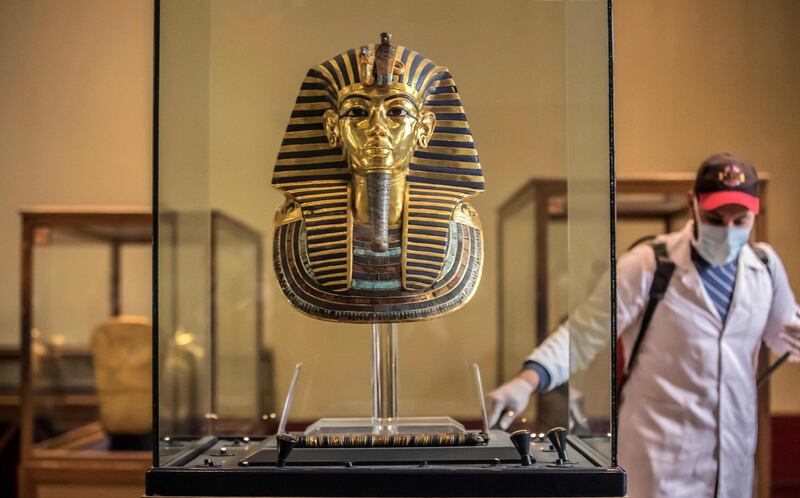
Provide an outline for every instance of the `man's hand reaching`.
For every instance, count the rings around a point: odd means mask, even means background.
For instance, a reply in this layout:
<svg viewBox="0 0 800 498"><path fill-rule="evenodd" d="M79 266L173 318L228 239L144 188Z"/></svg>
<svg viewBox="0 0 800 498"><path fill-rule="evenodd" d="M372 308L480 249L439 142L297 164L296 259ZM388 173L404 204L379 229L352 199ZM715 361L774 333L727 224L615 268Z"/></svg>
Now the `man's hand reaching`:
<svg viewBox="0 0 800 498"><path fill-rule="evenodd" d="M531 370L525 370L508 382L491 391L488 395L491 400L492 404L489 420L489 425L493 428L496 424L503 430L507 429L514 420L524 411L528 404L531 396L539 382L539 375L535 372Z"/></svg>

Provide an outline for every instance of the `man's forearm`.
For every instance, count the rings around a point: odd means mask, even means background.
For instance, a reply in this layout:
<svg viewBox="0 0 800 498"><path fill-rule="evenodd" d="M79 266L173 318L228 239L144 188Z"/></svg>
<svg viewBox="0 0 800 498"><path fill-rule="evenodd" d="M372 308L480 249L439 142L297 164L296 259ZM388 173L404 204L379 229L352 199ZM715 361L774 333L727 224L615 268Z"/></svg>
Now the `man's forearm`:
<svg viewBox="0 0 800 498"><path fill-rule="evenodd" d="M551 377L546 367L537 361L529 360L523 364L523 368L518 376L529 383L534 390L534 392L540 392L547 388L551 381Z"/></svg>

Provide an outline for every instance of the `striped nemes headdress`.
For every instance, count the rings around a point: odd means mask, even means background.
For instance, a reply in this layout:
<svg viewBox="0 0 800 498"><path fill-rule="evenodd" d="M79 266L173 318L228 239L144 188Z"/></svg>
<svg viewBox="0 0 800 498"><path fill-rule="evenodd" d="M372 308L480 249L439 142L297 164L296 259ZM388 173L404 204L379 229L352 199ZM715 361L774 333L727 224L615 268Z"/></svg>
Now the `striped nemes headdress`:
<svg viewBox="0 0 800 498"><path fill-rule="evenodd" d="M329 146L323 123L323 115L328 108L338 112L338 103L355 84L403 85L405 91L436 116L436 125L428 146L415 151L409 167L401 243L403 253L402 284L404 291L418 291L430 288L440 276L445 264L451 220L457 207L463 200L484 190L484 179L479 159L455 83L447 68L406 47L392 45L384 32L381 44L371 44L347 51L311 68L303 81L283 139L274 170L272 185L286 195L288 203L298 208L304 221L307 258L311 271L325 291L346 292L351 288L353 223L351 209L351 174L342 146ZM426 245L423 251L415 242L415 235L424 235ZM332 260L343 263L331 268ZM322 240L331 244L312 243Z"/></svg>

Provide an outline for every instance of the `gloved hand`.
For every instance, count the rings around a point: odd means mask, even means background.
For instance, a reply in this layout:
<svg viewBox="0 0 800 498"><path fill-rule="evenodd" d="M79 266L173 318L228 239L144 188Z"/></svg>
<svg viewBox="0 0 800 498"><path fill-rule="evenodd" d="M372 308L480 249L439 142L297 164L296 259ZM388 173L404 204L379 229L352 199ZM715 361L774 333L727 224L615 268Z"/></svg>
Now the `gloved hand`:
<svg viewBox="0 0 800 498"><path fill-rule="evenodd" d="M780 336L787 343L790 352L789 361L794 362L800 362L800 324L794 323L784 325L784 329Z"/></svg>
<svg viewBox="0 0 800 498"><path fill-rule="evenodd" d="M531 395L534 391L533 386L526 380L520 377L515 378L491 391L488 395L492 402L491 412L489 418L489 424L491 428L499 422L499 427L504 430L508 428L513 420L523 412L527 406Z"/></svg>

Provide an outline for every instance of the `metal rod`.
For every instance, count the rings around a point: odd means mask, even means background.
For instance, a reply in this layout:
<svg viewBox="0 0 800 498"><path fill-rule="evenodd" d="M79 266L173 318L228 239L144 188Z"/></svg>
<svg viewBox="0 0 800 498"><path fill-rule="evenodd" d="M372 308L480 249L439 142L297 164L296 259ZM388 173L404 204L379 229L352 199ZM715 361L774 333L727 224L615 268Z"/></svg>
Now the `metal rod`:
<svg viewBox="0 0 800 498"><path fill-rule="evenodd" d="M373 323L372 326L372 409L372 418L376 420L380 419L381 413L381 397L382 399L380 376L380 323Z"/></svg>
<svg viewBox="0 0 800 498"><path fill-rule="evenodd" d="M473 363L472 367L474 374L478 396L480 402L482 425L483 432L488 435L490 434L490 429L487 410L486 407L481 376L480 369L477 363Z"/></svg>
<svg viewBox="0 0 800 498"><path fill-rule="evenodd" d="M390 339L389 344L390 348L389 355L390 363L389 367L390 383L390 389L391 389L389 398L391 401L390 409L391 417L396 419L398 415L398 392L397 387L398 371L397 359L398 343L398 324L393 322L390 326Z"/></svg>
<svg viewBox="0 0 800 498"><path fill-rule="evenodd" d="M757 387L760 387L764 381L768 379L774 371L778 369L790 356L790 352L786 352L763 372L758 376L757 383Z"/></svg>
<svg viewBox="0 0 800 498"><path fill-rule="evenodd" d="M280 421L278 427L277 434L283 434L287 425L289 414L296 385L302 367L302 363L297 363L295 367L294 371L285 400Z"/></svg>
<svg viewBox="0 0 800 498"><path fill-rule="evenodd" d="M771 365L763 372L759 375L756 382L757 384L757 388L761 386L763 382L767 380L772 374L776 370L791 356L791 352L786 352L780 357ZM800 318L800 308L798 308L795 313L795 318Z"/></svg>
<svg viewBox="0 0 800 498"><path fill-rule="evenodd" d="M397 418L397 323L387 324L374 323L372 327L372 380L373 402L373 419L382 420Z"/></svg>

